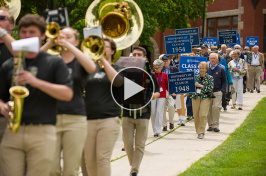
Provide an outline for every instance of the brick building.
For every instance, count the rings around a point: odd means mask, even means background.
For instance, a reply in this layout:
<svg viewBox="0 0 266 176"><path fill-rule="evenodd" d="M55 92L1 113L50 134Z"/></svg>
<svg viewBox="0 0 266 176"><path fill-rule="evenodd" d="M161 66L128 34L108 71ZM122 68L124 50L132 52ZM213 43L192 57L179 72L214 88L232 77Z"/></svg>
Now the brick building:
<svg viewBox="0 0 266 176"><path fill-rule="evenodd" d="M246 41L246 36L259 36L259 51L266 53L266 0L214 0L214 3L208 3L204 29L204 37L218 37L218 31L229 30L237 30L238 33L240 33L240 37L241 45L245 46ZM153 43L153 51L149 53L149 57L151 62L155 59L157 59L160 54L165 53L164 36L169 35L174 35L174 29L169 29L164 32L157 32L155 36L151 40ZM192 27L199 27L200 35L200 39L202 36L202 18L197 19L199 20L193 21L189 21ZM128 50L127 53L131 53Z"/></svg>

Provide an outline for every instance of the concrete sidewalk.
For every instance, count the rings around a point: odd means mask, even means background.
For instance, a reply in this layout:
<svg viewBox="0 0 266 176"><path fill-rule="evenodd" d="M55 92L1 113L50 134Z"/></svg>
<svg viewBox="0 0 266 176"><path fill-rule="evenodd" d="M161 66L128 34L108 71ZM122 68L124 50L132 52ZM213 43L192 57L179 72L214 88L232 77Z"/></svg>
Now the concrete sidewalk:
<svg viewBox="0 0 266 176"><path fill-rule="evenodd" d="M250 93L248 92L244 94L244 101L243 110L231 110L231 100L226 112L221 111L220 124L220 133L206 131L204 140L197 139L197 134L195 133L194 122L193 120L187 122L185 126L177 129L171 133L156 141L146 146L143 160L140 167L139 176L174 176L183 172L192 164L221 144L236 128L240 126L250 112L262 98L266 96L266 86L261 84L261 93ZM111 163L112 171L112 176L129 176L130 168L127 156L119 158L127 153L121 150L123 146L122 135L122 129L111 159L118 159ZM152 127L150 122L147 144L156 139L153 135ZM175 118L175 127L177 127L178 117L176 113ZM161 136L165 135L168 132L162 132Z"/></svg>

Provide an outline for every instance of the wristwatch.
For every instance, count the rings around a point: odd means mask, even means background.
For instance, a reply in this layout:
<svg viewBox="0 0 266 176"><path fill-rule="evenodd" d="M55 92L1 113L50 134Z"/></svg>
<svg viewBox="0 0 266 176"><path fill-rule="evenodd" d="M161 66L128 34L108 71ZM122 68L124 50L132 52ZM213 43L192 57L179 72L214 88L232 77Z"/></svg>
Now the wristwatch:
<svg viewBox="0 0 266 176"><path fill-rule="evenodd" d="M0 38L1 38L5 35L7 34L7 30L3 29L2 29L0 33Z"/></svg>

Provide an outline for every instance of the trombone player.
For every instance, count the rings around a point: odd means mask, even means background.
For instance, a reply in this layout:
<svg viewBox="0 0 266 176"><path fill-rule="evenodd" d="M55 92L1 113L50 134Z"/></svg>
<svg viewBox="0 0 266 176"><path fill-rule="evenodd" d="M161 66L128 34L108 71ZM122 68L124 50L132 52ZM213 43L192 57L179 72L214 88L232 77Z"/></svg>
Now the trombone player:
<svg viewBox="0 0 266 176"><path fill-rule="evenodd" d="M15 81L22 85L26 85L29 91L29 96L25 98L22 116L21 126L15 134L9 128L6 132L3 138L0 148L2 154L0 159L1 165L1 175L6 176L12 176L25 175L25 170L28 176L45 176L49 175L53 160L56 142L56 130L55 126L56 118L56 108L57 100L70 101L73 95L72 87L72 83L69 77L69 73L67 68L63 61L57 57L41 52L27 52L25 60L25 70L17 73L17 78ZM22 17L18 25L20 39L24 39L34 37L38 37L40 44L45 38L45 26L46 26L44 18L33 14L29 14ZM7 102L9 98L9 90L12 80L11 76L13 67L13 57L4 63L0 69L0 109L3 116L8 117L9 113ZM36 77L27 70L34 67L36 70Z"/></svg>

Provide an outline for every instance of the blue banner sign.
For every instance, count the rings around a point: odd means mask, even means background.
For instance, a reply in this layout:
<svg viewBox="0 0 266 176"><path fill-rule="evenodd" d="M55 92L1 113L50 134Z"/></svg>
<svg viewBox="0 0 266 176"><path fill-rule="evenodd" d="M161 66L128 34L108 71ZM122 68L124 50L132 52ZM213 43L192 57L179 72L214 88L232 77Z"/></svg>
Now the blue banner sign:
<svg viewBox="0 0 266 176"><path fill-rule="evenodd" d="M191 45L200 45L199 34L199 29L197 26L196 28L192 28L180 29L175 29L175 34L178 35L186 34L191 35Z"/></svg>
<svg viewBox="0 0 266 176"><path fill-rule="evenodd" d="M237 32L234 30L230 31L218 31L219 35L219 42L220 46L222 44L236 44L237 42Z"/></svg>
<svg viewBox="0 0 266 176"><path fill-rule="evenodd" d="M250 47L254 47L256 44L258 47L259 37L248 37L247 35L246 40L246 46Z"/></svg>
<svg viewBox="0 0 266 176"><path fill-rule="evenodd" d="M204 37L203 40L203 44L207 44L209 48L216 47L218 46L218 38L212 37Z"/></svg>
<svg viewBox="0 0 266 176"><path fill-rule="evenodd" d="M173 55L185 53L190 53L192 52L190 35L173 35L169 36L164 36L165 42L166 54L171 55Z"/></svg>
<svg viewBox="0 0 266 176"><path fill-rule="evenodd" d="M237 43L239 45L241 46L240 38L240 34L238 32L237 35ZM236 44L229 44L229 47L232 48L233 48Z"/></svg>
<svg viewBox="0 0 266 176"><path fill-rule="evenodd" d="M169 94L174 94L172 93L179 94L194 93L195 91L195 76L194 72L179 72L175 73L172 73L168 74L168 80Z"/></svg>
<svg viewBox="0 0 266 176"><path fill-rule="evenodd" d="M191 56L180 56L179 63L179 71L185 72L188 71L194 71L196 76L197 75L199 74L199 69L198 67L199 63L204 61L207 62L207 57L203 57Z"/></svg>
<svg viewBox="0 0 266 176"><path fill-rule="evenodd" d="M200 38L200 45L198 46L201 46L203 42L202 38Z"/></svg>

